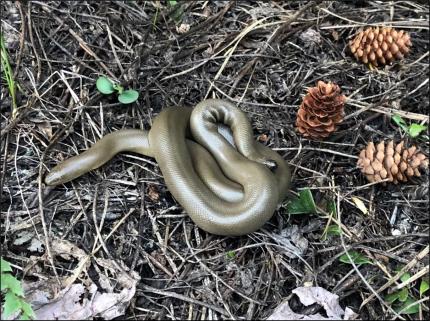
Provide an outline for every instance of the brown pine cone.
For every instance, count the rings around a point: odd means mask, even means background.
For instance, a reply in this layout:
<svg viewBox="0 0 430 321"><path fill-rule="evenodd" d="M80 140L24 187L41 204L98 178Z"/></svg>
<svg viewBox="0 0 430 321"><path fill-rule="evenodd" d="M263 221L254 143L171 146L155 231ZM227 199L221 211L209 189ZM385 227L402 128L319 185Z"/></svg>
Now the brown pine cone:
<svg viewBox="0 0 430 321"><path fill-rule="evenodd" d="M308 93L304 98L297 114L296 125L299 132L305 137L316 139L320 139L329 136L331 132L336 131L336 125L343 120L344 112L344 104L346 97L340 94L340 89L338 85L330 82L326 84L322 81L318 81L317 86L308 89Z"/></svg>
<svg viewBox="0 0 430 321"><path fill-rule="evenodd" d="M418 177L421 176L419 169L428 167L429 162L428 158L422 153L417 150L416 145L409 148L404 147L404 140L394 146L393 141L389 141L386 145L384 141L382 141L375 147L373 142L368 143L367 147L360 152L359 158L357 164L363 173L370 182L378 182L387 178L388 178L388 182L393 182L396 184L400 181L405 182L409 180L407 179L414 176Z"/></svg>
<svg viewBox="0 0 430 321"><path fill-rule="evenodd" d="M365 30L358 33L354 39L350 43L350 48L356 59L366 64L369 63L375 66L389 64L396 59L402 59L409 51L410 46L412 45L409 34L403 30L397 31L390 27L374 28L370 27Z"/></svg>

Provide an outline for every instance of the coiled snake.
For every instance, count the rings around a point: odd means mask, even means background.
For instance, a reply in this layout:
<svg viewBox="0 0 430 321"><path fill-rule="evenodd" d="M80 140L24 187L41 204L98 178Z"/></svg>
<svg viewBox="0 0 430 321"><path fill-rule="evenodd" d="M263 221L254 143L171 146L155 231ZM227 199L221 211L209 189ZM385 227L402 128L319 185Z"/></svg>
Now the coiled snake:
<svg viewBox="0 0 430 321"><path fill-rule="evenodd" d="M251 126L245 114L229 102L219 99L208 99L197 104L194 109L179 107L166 108L156 117L150 131L132 129L120 130L106 135L85 152L70 158L54 167L45 178L46 185L55 185L67 182L103 165L119 152L134 152L155 158L160 168L167 186L171 193L197 225L204 230L213 234L238 236L255 231L271 218L277 206L285 197L290 181L290 170L284 159L276 152L254 140Z"/></svg>

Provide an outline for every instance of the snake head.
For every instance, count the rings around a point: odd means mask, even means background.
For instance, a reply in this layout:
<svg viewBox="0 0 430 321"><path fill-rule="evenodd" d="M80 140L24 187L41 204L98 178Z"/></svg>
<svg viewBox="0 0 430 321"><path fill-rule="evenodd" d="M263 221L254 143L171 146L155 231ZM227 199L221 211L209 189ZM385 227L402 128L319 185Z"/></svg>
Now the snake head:
<svg viewBox="0 0 430 321"><path fill-rule="evenodd" d="M276 170L278 166L275 160L269 159L264 158L260 160L259 161L259 162L267 167L272 171Z"/></svg>

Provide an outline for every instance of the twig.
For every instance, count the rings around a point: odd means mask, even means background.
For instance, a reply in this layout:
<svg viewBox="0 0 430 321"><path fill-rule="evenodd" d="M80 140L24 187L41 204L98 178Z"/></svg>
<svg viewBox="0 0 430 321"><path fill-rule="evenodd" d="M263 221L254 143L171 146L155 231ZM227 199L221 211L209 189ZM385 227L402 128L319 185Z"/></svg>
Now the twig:
<svg viewBox="0 0 430 321"><path fill-rule="evenodd" d="M322 1L317 0L309 3L305 5L299 10L290 18L286 20L283 24L279 26L269 38L267 42L265 42L263 46L259 48L256 54L261 54L265 52L269 46L271 46L278 41L281 35L285 32L292 22L296 21L301 15ZM230 97L240 81L252 68L260 59L260 57L255 57L255 58L247 62L243 68L237 73L235 81L230 89L228 95L229 93Z"/></svg>
<svg viewBox="0 0 430 321"><path fill-rule="evenodd" d="M419 272L412 276L407 280L401 283L394 288L393 291L395 290L399 290L406 286L412 282L416 280L429 273L429 265L427 265L421 270Z"/></svg>
<svg viewBox="0 0 430 321"><path fill-rule="evenodd" d="M421 121L424 121L429 122L429 116L421 114L406 111L390 108L380 106L378 107L370 107L373 105L367 104L362 104L364 103L359 104L353 103L354 100L350 101L347 101L346 104L352 106L362 109L358 111L345 117L345 120L352 117L357 115L362 112L369 110L388 115L393 116L391 115L397 114L404 118Z"/></svg>
<svg viewBox="0 0 430 321"><path fill-rule="evenodd" d="M375 292L363 301L360 307L360 309L373 299L376 295L389 287L396 281L401 278L402 275L408 271L414 266L429 253L429 245L427 245L421 252L416 255L416 257L407 264L392 278Z"/></svg>
<svg viewBox="0 0 430 321"><path fill-rule="evenodd" d="M20 38L19 51L17 55L15 68L13 78L17 77L20 66L23 51L24 47L24 43L26 30L26 24L25 22L26 18L23 10L21 1L15 1L15 3L19 10L21 19L21 31Z"/></svg>
<svg viewBox="0 0 430 321"><path fill-rule="evenodd" d="M215 311L227 317L229 317L229 315L227 311L220 307L191 298L174 292L161 290L144 284L139 286L143 288L143 291L147 292L151 292L157 294L178 299L184 301L194 304L206 307Z"/></svg>
<svg viewBox="0 0 430 321"><path fill-rule="evenodd" d="M39 3L42 7L42 9L51 14L56 21L61 25L63 25L66 30L77 40L81 48L85 50L88 54L95 58L100 65L106 72L111 77L116 80L117 79L113 73L110 70L97 55L86 43L72 28L66 25L64 21L60 19L57 15L54 14L50 8L43 3Z"/></svg>
<svg viewBox="0 0 430 321"><path fill-rule="evenodd" d="M290 147L288 148L273 148L273 150L278 151L298 150L309 150L321 152L329 153L337 155L355 159L358 159L358 157L356 156L343 153L328 149L317 148L309 147L298 148L296 147Z"/></svg>
<svg viewBox="0 0 430 321"><path fill-rule="evenodd" d="M37 68L36 81L38 84L40 79L41 73L41 64L39 56L37 52L32 31L31 9L31 1L29 1L27 5L28 11L28 24L29 34L32 46L33 51L36 58L37 64Z"/></svg>

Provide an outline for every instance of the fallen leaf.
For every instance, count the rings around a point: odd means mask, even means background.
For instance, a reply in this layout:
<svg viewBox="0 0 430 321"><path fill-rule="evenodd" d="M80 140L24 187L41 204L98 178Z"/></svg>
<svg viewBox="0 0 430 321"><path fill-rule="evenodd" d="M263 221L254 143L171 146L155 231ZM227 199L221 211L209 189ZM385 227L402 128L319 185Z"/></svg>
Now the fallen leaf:
<svg viewBox="0 0 430 321"><path fill-rule="evenodd" d="M181 25L180 26L176 26L176 29L177 33L182 34L188 32L190 29L190 25L185 23L181 23Z"/></svg>
<svg viewBox="0 0 430 321"><path fill-rule="evenodd" d="M352 199L358 209L364 214L368 214L368 210L363 201L357 197L352 197Z"/></svg>
<svg viewBox="0 0 430 321"><path fill-rule="evenodd" d="M78 260L78 264L70 274L59 279L59 284L55 278L48 278L30 282L23 279L22 283L26 300L33 306L37 319L44 320L53 320L57 319L72 320L100 318L110 320L124 314L135 294L137 282L141 279L135 271L130 271L128 267L120 260L115 261L96 257L91 258L86 252L67 240L55 239L51 244L52 253L56 256L60 256L66 260ZM96 271L100 271L99 283L101 288L90 278L88 271L91 264L98 264ZM109 272L102 271L107 269Z"/></svg>
<svg viewBox="0 0 430 321"><path fill-rule="evenodd" d="M138 277L136 273L131 273L135 278L128 277L129 282L126 284L120 282L121 278L117 278L118 282L117 287L123 287L120 291L116 293L110 292L106 293L102 293L98 286L90 280L87 286L81 283L75 283L68 287L59 290L58 286L56 281L51 279L33 282L23 282L26 300L35 308L36 319L43 320L53 320L57 319L70 320L80 320L96 318L102 318L108 320L115 318L124 314L127 307L135 294Z"/></svg>
<svg viewBox="0 0 430 321"><path fill-rule="evenodd" d="M30 245L28 248L29 251L34 252L43 252L44 250L44 245L40 240L36 238L32 238Z"/></svg>
<svg viewBox="0 0 430 321"><path fill-rule="evenodd" d="M349 308L343 310L339 304L339 297L336 295L320 287L299 287L292 291L292 292L298 296L301 303L306 306L309 306L316 303L322 306L326 312L327 318L318 313L309 315L306 315L294 312L289 305L288 300L284 300L266 320L354 320L358 315Z"/></svg>
<svg viewBox="0 0 430 321"><path fill-rule="evenodd" d="M39 129L44 135L48 140L51 140L52 136L53 136L52 131L52 127L50 122L45 121L41 123L38 123L37 125Z"/></svg>
<svg viewBox="0 0 430 321"><path fill-rule="evenodd" d="M149 185L148 189L148 193L147 194L150 199L155 202L157 202L159 199L159 193L157 187L154 185Z"/></svg>
<svg viewBox="0 0 430 321"><path fill-rule="evenodd" d="M259 141L263 143L267 142L269 139L269 138L266 134L262 134L258 136L257 139Z"/></svg>
<svg viewBox="0 0 430 321"><path fill-rule="evenodd" d="M338 41L339 39L339 35L337 31L333 30L331 33L332 36L335 41Z"/></svg>

